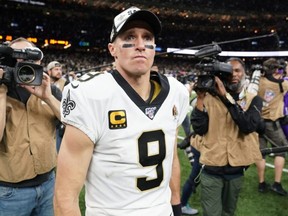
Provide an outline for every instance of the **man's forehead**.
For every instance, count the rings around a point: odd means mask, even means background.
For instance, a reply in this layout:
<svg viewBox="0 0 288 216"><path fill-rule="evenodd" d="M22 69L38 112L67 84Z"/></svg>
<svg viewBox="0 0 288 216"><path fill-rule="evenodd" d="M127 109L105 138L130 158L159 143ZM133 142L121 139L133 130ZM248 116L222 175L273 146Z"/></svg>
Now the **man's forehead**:
<svg viewBox="0 0 288 216"><path fill-rule="evenodd" d="M243 67L241 63L239 61L233 60L229 62L232 66L237 67L235 66L239 67Z"/></svg>
<svg viewBox="0 0 288 216"><path fill-rule="evenodd" d="M33 47L32 44L26 41L18 41L20 42L16 42L12 44L11 43L11 47L15 49L15 48L18 49L23 49Z"/></svg>

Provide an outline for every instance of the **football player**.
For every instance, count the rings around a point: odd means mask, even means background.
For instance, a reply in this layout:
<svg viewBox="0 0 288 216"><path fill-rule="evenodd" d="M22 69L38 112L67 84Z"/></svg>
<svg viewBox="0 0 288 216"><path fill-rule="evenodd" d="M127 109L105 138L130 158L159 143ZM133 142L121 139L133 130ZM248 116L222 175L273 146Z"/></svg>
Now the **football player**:
<svg viewBox="0 0 288 216"><path fill-rule="evenodd" d="M132 7L115 16L108 49L115 60L116 69L111 73L90 72L64 88L62 104L62 120L66 125L66 129L61 146L58 160L55 195L54 200L56 215L80 215L78 203L79 194L85 181L86 216L98 216L102 215L117 216L121 215L130 216L150 215L155 216L181 216L180 191L180 167L177 152L177 132L188 111L189 103L189 97L188 92L182 83L171 77L167 77L151 70L155 55L155 36L161 32L161 24L158 18L153 12Z"/></svg>

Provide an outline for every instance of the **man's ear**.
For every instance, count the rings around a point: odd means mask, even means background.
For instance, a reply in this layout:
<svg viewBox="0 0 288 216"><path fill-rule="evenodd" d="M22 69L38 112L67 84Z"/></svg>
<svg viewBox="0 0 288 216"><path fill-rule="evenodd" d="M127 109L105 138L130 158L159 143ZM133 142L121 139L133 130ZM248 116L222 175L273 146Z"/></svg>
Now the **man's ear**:
<svg viewBox="0 0 288 216"><path fill-rule="evenodd" d="M108 45L108 49L112 57L116 57L116 51L113 43L109 43Z"/></svg>

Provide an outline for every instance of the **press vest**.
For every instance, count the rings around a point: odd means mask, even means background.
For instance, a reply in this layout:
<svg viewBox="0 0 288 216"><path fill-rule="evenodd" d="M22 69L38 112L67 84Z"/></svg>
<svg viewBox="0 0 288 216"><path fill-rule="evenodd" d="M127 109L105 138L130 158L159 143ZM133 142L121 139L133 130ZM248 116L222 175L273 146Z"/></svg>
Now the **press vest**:
<svg viewBox="0 0 288 216"><path fill-rule="evenodd" d="M198 137L192 141L192 145L201 152L200 161L201 164L212 166L224 166L228 165L235 166L246 166L252 164L256 161L262 159L262 157L259 148L258 134L255 132L247 134L242 133L232 118L227 108L219 98L207 94L204 100L205 107L209 116L209 121L208 132L201 137ZM249 95L249 101L245 101L244 105L242 100L241 102L244 106L244 110L250 106L253 96Z"/></svg>
<svg viewBox="0 0 288 216"><path fill-rule="evenodd" d="M15 183L34 178L36 175L46 173L52 170L56 165L55 123L56 119L55 115L48 105L32 94L27 101L27 105L17 100L7 96L6 114L6 125L3 138L0 143L0 181Z"/></svg>
<svg viewBox="0 0 288 216"><path fill-rule="evenodd" d="M273 82L264 77L261 77L259 86L259 90L258 94L263 100L262 116L264 119L269 120L275 121L280 118L284 116L284 110L283 112L284 106L284 96L285 94L288 90L288 82L283 80L282 84L283 92L280 91L280 87L279 83L275 82Z"/></svg>

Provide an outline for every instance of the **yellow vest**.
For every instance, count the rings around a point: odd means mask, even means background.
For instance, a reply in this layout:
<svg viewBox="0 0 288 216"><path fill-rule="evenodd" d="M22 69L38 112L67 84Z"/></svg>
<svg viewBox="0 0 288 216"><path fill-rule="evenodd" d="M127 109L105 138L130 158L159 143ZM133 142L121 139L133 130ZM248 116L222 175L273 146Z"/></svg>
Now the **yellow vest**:
<svg viewBox="0 0 288 216"><path fill-rule="evenodd" d="M11 183L16 183L25 180L33 179L36 175L48 172L56 166L56 158L55 125L56 117L48 105L32 94L27 101L27 108L24 104L17 100L7 96L7 106L6 125L3 138L0 143L0 181L3 181Z"/></svg>
<svg viewBox="0 0 288 216"><path fill-rule="evenodd" d="M259 141L258 134L255 132L248 134L241 133L238 127L232 118L228 110L221 100L217 97L207 94L204 100L205 107L209 116L209 121L208 132L201 137L197 136L193 139L191 144L201 153L200 159L200 163L211 166L224 166L229 164L232 166L246 166L252 164L258 160L262 159L259 147ZM253 96L249 95L249 101L239 101L244 107L245 110L251 103Z"/></svg>

